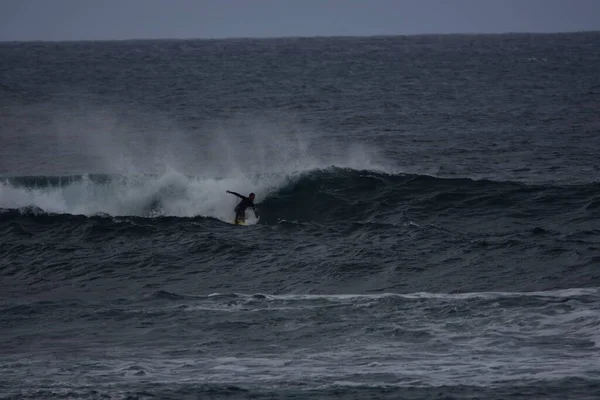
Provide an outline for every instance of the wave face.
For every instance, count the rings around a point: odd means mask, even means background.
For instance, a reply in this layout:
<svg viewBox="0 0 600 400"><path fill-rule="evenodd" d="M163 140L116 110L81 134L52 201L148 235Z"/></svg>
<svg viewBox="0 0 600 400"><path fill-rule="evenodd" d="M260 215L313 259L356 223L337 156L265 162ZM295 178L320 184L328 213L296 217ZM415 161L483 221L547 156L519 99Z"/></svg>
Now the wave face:
<svg viewBox="0 0 600 400"><path fill-rule="evenodd" d="M57 398L290 399L597 399L599 386L600 276L600 207L598 99L600 95L600 34L592 33L544 35L461 35L406 37L27 43L0 43L0 398L5 399ZM248 226L232 225L237 199L226 190L255 195L259 219L248 210Z"/></svg>

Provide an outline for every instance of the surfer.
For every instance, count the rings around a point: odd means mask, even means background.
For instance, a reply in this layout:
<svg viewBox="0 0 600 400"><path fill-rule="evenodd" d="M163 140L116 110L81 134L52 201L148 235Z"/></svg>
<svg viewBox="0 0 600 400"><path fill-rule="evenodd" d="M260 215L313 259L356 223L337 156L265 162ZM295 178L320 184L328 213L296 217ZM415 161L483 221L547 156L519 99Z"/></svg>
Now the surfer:
<svg viewBox="0 0 600 400"><path fill-rule="evenodd" d="M236 196L242 199L239 204L238 203L234 210L235 212L235 222L236 224L245 222L246 215L245 212L248 207L252 208L256 217L256 218L260 218L255 208L254 202L255 194L251 192L248 197L242 195L238 193L230 191L226 192Z"/></svg>

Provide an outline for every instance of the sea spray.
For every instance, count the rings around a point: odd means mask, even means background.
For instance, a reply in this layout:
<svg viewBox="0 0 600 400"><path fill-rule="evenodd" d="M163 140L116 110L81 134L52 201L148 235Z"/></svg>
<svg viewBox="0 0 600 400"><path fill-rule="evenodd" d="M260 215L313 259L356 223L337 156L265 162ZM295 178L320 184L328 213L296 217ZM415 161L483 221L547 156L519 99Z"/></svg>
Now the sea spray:
<svg viewBox="0 0 600 400"><path fill-rule="evenodd" d="M238 117L213 122L187 134L170 126L171 131L164 131L169 125L158 116L155 128L142 132L141 127L147 126L147 120L135 127L143 118L130 113L128 117L105 108L96 111L89 105L79 109L67 118L63 109L55 114L55 129L64 152L92 160L95 166L81 167L83 173L67 180L58 179L58 184L19 186L9 179L0 184L0 208L18 208L34 206L51 213L94 215L100 213L116 216L129 215L146 217L169 216L189 217L198 216L212 217L227 221L231 220L236 200L225 192L231 190L245 194L255 191L258 204L286 185L309 172L334 166L359 169L388 170L376 149L359 143L342 143L334 140L315 142L315 133L292 119L282 115L265 117ZM196 149L186 135L203 135L205 146ZM100 174L89 174L100 169ZM42 175L36 181L44 180Z"/></svg>

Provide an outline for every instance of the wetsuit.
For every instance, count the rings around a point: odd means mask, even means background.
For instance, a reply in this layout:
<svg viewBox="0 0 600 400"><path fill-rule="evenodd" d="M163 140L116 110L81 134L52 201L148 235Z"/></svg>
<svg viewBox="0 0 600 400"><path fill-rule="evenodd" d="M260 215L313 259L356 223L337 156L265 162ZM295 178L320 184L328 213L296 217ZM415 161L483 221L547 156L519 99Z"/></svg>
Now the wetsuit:
<svg viewBox="0 0 600 400"><path fill-rule="evenodd" d="M248 207L252 208L256 216L258 217L253 201L249 198L238 193L230 191L228 193L232 194L242 199L240 203L236 206L234 210L236 214L235 221L238 222L244 222L246 217L245 212Z"/></svg>

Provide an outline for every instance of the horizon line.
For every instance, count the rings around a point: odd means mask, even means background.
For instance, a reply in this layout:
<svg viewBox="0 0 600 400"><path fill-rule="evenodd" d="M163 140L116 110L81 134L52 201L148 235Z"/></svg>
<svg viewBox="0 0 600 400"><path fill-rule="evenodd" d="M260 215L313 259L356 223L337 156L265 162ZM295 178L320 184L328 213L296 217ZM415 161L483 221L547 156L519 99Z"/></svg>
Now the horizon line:
<svg viewBox="0 0 600 400"><path fill-rule="evenodd" d="M576 31L555 31L557 32L523 31L489 32L475 33L462 32L442 33L390 34L354 35L320 35L304 36L300 35L280 36L241 36L219 37L155 37L139 38L135 37L118 39L50 39L0 40L1 44L12 43L66 43L89 42L111 42L146 41L224 41L247 40L271 40L294 39L321 39L352 38L376 38L442 36L497 36L520 35L534 35L538 36L549 35L560 35L579 34L600 33L600 30L578 30Z"/></svg>

